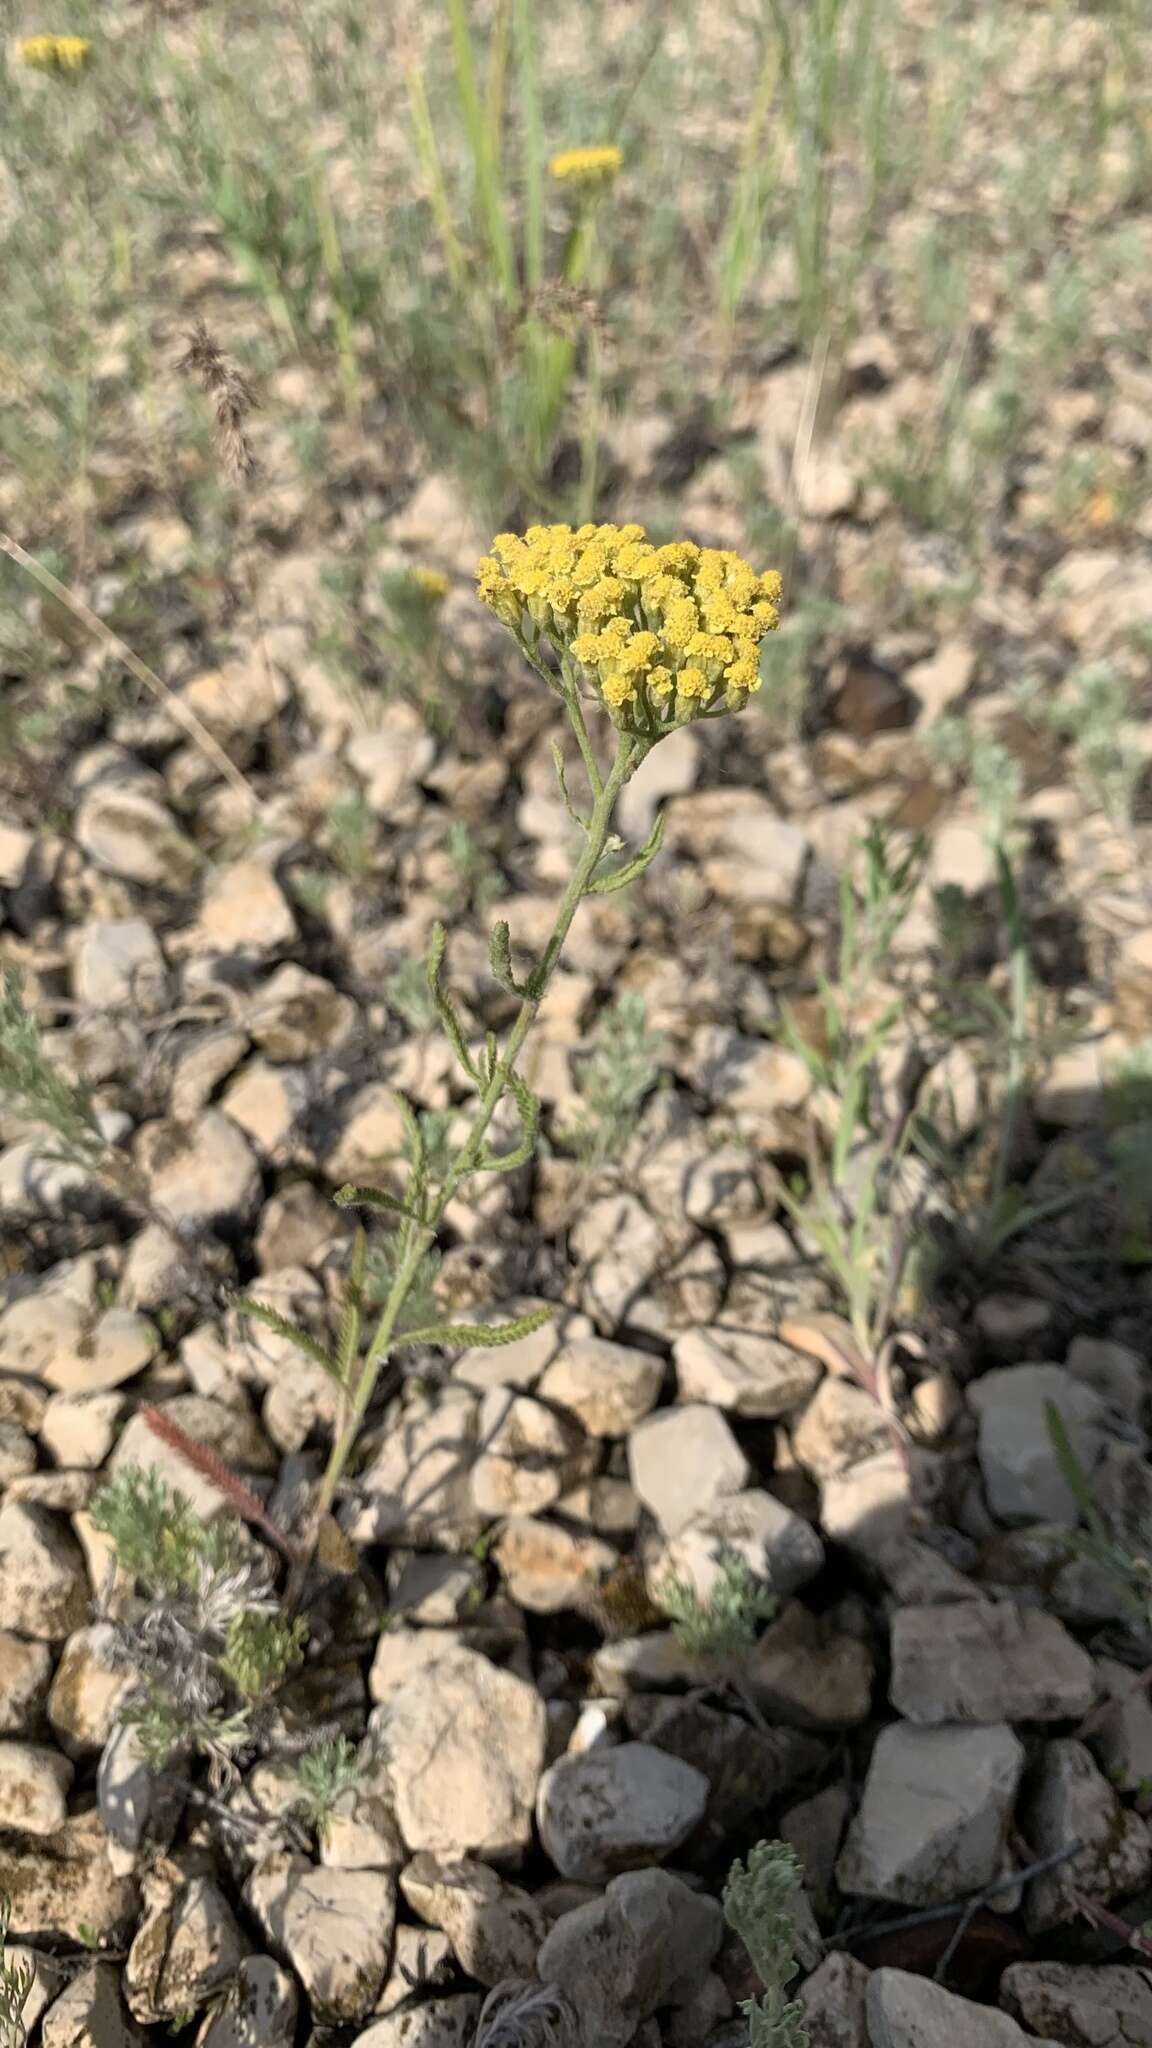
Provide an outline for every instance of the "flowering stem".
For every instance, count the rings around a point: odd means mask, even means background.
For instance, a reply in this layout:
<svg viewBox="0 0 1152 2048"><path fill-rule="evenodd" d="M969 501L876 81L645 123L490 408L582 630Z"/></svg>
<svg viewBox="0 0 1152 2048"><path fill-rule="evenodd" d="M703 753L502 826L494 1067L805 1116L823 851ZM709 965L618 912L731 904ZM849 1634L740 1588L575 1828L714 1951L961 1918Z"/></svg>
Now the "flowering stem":
<svg viewBox="0 0 1152 2048"><path fill-rule="evenodd" d="M331 1451L321 1487L316 1514L316 1527L327 1516L396 1337L399 1316L444 1214L462 1182L479 1165L488 1128L504 1094L561 953L577 910L589 889L610 835L615 805L624 786L648 749L645 741L623 732L619 737L615 759L606 779L595 773L593 809L585 830L585 843L559 907L551 933L531 977L502 1055L481 1097L470 1132L456 1154L424 1220L406 1225L405 1248ZM574 696L564 693L582 752L592 752Z"/></svg>

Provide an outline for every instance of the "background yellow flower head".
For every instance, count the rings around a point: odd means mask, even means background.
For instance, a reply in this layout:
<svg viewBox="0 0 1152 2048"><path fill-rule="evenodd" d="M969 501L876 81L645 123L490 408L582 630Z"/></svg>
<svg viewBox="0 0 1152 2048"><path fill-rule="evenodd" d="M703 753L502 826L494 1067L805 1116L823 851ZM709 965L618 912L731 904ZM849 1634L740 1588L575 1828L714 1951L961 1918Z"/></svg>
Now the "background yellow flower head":
<svg viewBox="0 0 1152 2048"><path fill-rule="evenodd" d="M552 176L559 181L585 185L607 183L620 171L623 161L623 153L617 145L576 147L557 154L552 158L549 167Z"/></svg>
<svg viewBox="0 0 1152 2048"><path fill-rule="evenodd" d="M89 39L78 36L44 34L24 38L17 42L16 53L19 60L28 67L56 76L76 77L86 68L93 50Z"/></svg>

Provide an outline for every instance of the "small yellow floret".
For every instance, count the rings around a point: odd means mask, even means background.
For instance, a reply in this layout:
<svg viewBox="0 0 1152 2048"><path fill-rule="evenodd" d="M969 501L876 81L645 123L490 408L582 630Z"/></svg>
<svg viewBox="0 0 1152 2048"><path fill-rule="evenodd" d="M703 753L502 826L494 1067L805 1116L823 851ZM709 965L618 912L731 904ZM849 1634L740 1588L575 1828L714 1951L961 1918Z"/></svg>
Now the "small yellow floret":
<svg viewBox="0 0 1152 2048"><path fill-rule="evenodd" d="M665 610L663 626L663 636L670 648L683 652L699 627L699 618L695 602L689 596L670 600Z"/></svg>
<svg viewBox="0 0 1152 2048"><path fill-rule="evenodd" d="M429 567L417 566L411 572L411 581L431 603L439 603L447 596L450 586L448 577L440 571Z"/></svg>
<svg viewBox="0 0 1152 2048"><path fill-rule="evenodd" d="M559 181L580 184L594 184L610 182L623 166L623 153L617 145L607 145L579 147L557 153L551 160L549 167L551 175Z"/></svg>
<svg viewBox="0 0 1152 2048"><path fill-rule="evenodd" d="M614 671L604 676L601 681L601 689L605 701L614 708L618 708L627 703L634 702L636 697L635 687L628 676Z"/></svg>
<svg viewBox="0 0 1152 2048"><path fill-rule="evenodd" d="M707 679L702 670L694 666L689 666L682 669L677 676L676 681L678 695L689 700L699 699L707 695L710 687Z"/></svg>

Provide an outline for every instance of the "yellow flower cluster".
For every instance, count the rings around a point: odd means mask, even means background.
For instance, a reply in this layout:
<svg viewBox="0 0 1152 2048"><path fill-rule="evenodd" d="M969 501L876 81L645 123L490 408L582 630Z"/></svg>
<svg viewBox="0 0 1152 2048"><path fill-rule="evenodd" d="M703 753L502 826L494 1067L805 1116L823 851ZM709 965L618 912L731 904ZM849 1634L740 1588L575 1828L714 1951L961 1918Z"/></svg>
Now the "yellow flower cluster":
<svg viewBox="0 0 1152 2048"><path fill-rule="evenodd" d="M618 727L648 738L692 718L741 707L760 685L759 642L777 625L781 583L776 571L757 575L738 554L679 541L658 547L646 541L644 527L587 524L575 530L566 525L533 526L523 535L499 534L476 570L480 598L520 637L530 654L541 637L548 639L562 658L572 658L593 681Z"/></svg>
<svg viewBox="0 0 1152 2048"><path fill-rule="evenodd" d="M435 605L440 603L447 597L450 587L449 579L443 572L426 566L416 566L411 571L411 580L428 603Z"/></svg>
<svg viewBox="0 0 1152 2048"><path fill-rule="evenodd" d="M622 150L615 144L574 148L557 154L552 158L549 168L552 176L560 181L589 185L609 182L621 169L623 161Z"/></svg>
<svg viewBox="0 0 1152 2048"><path fill-rule="evenodd" d="M93 46L87 38L76 36L43 34L24 38L17 42L16 53L20 61L28 67L58 76L76 76L87 66Z"/></svg>

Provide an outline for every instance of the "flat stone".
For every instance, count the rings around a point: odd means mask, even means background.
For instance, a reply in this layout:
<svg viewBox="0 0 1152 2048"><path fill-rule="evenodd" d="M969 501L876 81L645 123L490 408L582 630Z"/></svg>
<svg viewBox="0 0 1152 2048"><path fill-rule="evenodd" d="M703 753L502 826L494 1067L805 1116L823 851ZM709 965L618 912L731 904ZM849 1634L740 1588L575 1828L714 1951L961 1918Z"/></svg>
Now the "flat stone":
<svg viewBox="0 0 1152 2048"><path fill-rule="evenodd" d="M40 1430L40 1441L45 1451L61 1467L96 1471L104 1464L114 1445L119 1424L126 1410L127 1398L116 1391L90 1393L57 1393L47 1402Z"/></svg>
<svg viewBox="0 0 1152 2048"><path fill-rule="evenodd" d="M0 1741L0 1827L36 1836L54 1835L63 1827L67 1812L67 1797L73 1776L72 1764L56 1750L37 1743L9 1739Z"/></svg>
<svg viewBox="0 0 1152 2048"><path fill-rule="evenodd" d="M589 1435L602 1439L627 1435L650 1411L658 1398L664 1375L664 1360L652 1353L589 1335L566 1343L542 1374L538 1387L539 1397L571 1413Z"/></svg>
<svg viewBox="0 0 1152 2048"><path fill-rule="evenodd" d="M112 1733L120 1705L139 1682L137 1673L118 1650L118 1633L109 1622L98 1622L74 1632L64 1646L47 1701L47 1716L59 1744L68 1756L76 1759L100 1752Z"/></svg>
<svg viewBox="0 0 1152 2048"><path fill-rule="evenodd" d="M123 1982L125 1999L135 2019L149 2026L173 2021L189 2011L196 2011L231 1982L249 1947L222 1890L205 1875L174 1879L155 1871L144 1880L145 1911L125 1964Z"/></svg>
<svg viewBox="0 0 1152 2048"><path fill-rule="evenodd" d="M462 1970L490 1989L511 1977L531 1977L546 1930L545 1919L529 1893L501 1878L487 1866L466 1857L442 1862L424 1852L414 1857L401 1874L400 1884L404 1899L421 1920L446 1933Z"/></svg>
<svg viewBox="0 0 1152 2048"><path fill-rule="evenodd" d="M333 1183L373 1183L395 1166L402 1153L406 1138L403 1116L394 1091L383 1083L373 1082L357 1091L342 1108L342 1122L338 1136L324 1159L325 1172Z"/></svg>
<svg viewBox="0 0 1152 2048"><path fill-rule="evenodd" d="M921 1726L934 1726L945 1722L1042 1721L1077 1719L1087 1712L1096 1694L1092 1660L1054 1616L1006 1602L967 1601L957 1607L911 1606L899 1610L892 1619L892 1672L890 1698L898 1711Z"/></svg>
<svg viewBox="0 0 1152 2048"><path fill-rule="evenodd" d="M1054 1522L1075 1528L1081 1518L1074 1494L1063 1477L1047 1428L1046 1405L1051 1401L1061 1414L1076 1456L1089 1480L1103 1453L1107 1436L1107 1412L1097 1393L1062 1367L1049 1364L1023 1364L989 1371L967 1388L968 1399L979 1419L979 1458L990 1509L999 1520L1012 1524L1033 1521Z"/></svg>
<svg viewBox="0 0 1152 2048"><path fill-rule="evenodd" d="M41 2048L133 2048L142 2048L142 2036L126 2015L120 1996L119 1971L114 1962L98 1961L79 1971L44 2015L40 2035Z"/></svg>
<svg viewBox="0 0 1152 2048"><path fill-rule="evenodd" d="M873 1972L867 1988L865 2003L871 2048L956 2048L961 2042L964 2048L1057 2048L1055 2041L1035 2042L1007 2014L954 1995L926 1977L883 1967Z"/></svg>
<svg viewBox="0 0 1152 2048"><path fill-rule="evenodd" d="M783 1599L818 1573L824 1561L824 1548L814 1528L772 1495L756 1488L723 1498L685 1525L665 1546L647 1572L648 1587L656 1604L660 1605L660 1589L670 1581L689 1586L703 1604L708 1604L726 1564L734 1555L742 1559L752 1574Z"/></svg>
<svg viewBox="0 0 1152 2048"><path fill-rule="evenodd" d="M866 2017L866 1995L871 1973L865 1965L845 1952L834 1950L823 1958L813 1973L807 1977L796 1993L810 2048L872 2048Z"/></svg>
<svg viewBox="0 0 1152 2048"><path fill-rule="evenodd" d="M583 2041L601 2048L624 2048L656 2010L680 2003L692 1993L720 1946L724 1926L717 1901L694 1891L669 1872L649 1868L617 1876L601 1896L559 1917L540 1950L536 1968L542 1981L557 1985L576 2011Z"/></svg>
<svg viewBox="0 0 1152 2048"><path fill-rule="evenodd" d="M245 1895L270 1944L289 1963L300 1980L316 2017L334 2024L348 2024L369 2015L383 1985L390 1956L396 1908L395 1880L378 1871L312 1868L299 1856L278 1856L259 1866L248 1882Z"/></svg>
<svg viewBox="0 0 1152 2048"><path fill-rule="evenodd" d="M412 2003L414 1983L419 1983L424 1991L433 1991L451 1984L457 1975L455 1957L446 1936L437 1930L400 1922L396 1927L393 1954L388 1976L374 2010L383 2016Z"/></svg>
<svg viewBox="0 0 1152 2048"><path fill-rule="evenodd" d="M712 1705L699 1692L680 1697L635 1692L626 1698L624 1716L630 1734L691 1766L707 1780L710 1790L705 1816L689 1841L688 1858L721 1850L747 1821L748 1813L772 1809L798 1780L819 1768L826 1752L812 1736L784 1728L755 1727L743 1716Z"/></svg>
<svg viewBox="0 0 1152 2048"><path fill-rule="evenodd" d="M448 1387L439 1392L434 1402L410 1401L391 1421L377 1453L357 1480L358 1505L347 1525L351 1538L359 1543L388 1542L462 1550L479 1535L484 1523L472 1504L470 1480L477 1438L477 1400L468 1391Z"/></svg>
<svg viewBox="0 0 1152 2048"><path fill-rule="evenodd" d="M221 1110L246 1134L262 1158L281 1165L298 1157L303 1149L297 1137L311 1104L312 1092L307 1074L301 1068L276 1066L263 1059L253 1059L231 1080L221 1099Z"/></svg>
<svg viewBox="0 0 1152 2048"><path fill-rule="evenodd" d="M921 1729L900 1722L882 1729L874 1748L860 1807L837 1865L837 1881L844 1892L916 1906L949 1902L989 1883L999 1871L1024 1761L1024 1749L1008 1727Z"/></svg>
<svg viewBox="0 0 1152 2048"><path fill-rule="evenodd" d="M448 1643L390 1692L372 1720L383 1750L399 1825L408 1847L441 1856L468 1854L499 1861L519 1856L531 1839L532 1807L545 1753L545 1710L536 1688L473 1651Z"/></svg>
<svg viewBox="0 0 1152 2048"><path fill-rule="evenodd" d="M351 2048L468 2048L473 2041L481 2007L480 1995L472 1993L458 1993L450 1996L425 1999L396 2010L377 2020L352 2042Z"/></svg>
<svg viewBox="0 0 1152 2048"><path fill-rule="evenodd" d="M263 958L293 943L297 935L296 919L272 871L264 861L252 856L220 868L213 875L204 892L196 936L200 949Z"/></svg>
<svg viewBox="0 0 1152 2048"><path fill-rule="evenodd" d="M247 1221L258 1207L262 1184L258 1163L246 1136L228 1116L209 1107L190 1126L166 1120L144 1125L137 1139L138 1162L149 1180L153 1202L174 1224L194 1227L231 1226Z"/></svg>
<svg viewBox="0 0 1152 2048"><path fill-rule="evenodd" d="M704 1025L692 1036L691 1065L698 1087L729 1114L768 1118L802 1107L812 1090L811 1076L801 1057L784 1047L716 1025Z"/></svg>
<svg viewBox="0 0 1152 2048"><path fill-rule="evenodd" d="M157 1327L146 1317L131 1309L112 1307L99 1316L73 1351L61 1351L44 1370L45 1383L61 1393L91 1394L109 1391L136 1377L153 1361L161 1345Z"/></svg>
<svg viewBox="0 0 1152 2048"><path fill-rule="evenodd" d="M715 1408L698 1404L682 1404L649 1417L632 1432L628 1446L629 1473L635 1492L655 1518L665 1536L672 1537L716 1501L744 1490L750 1477L750 1467L724 1418Z"/></svg>
<svg viewBox="0 0 1152 2048"><path fill-rule="evenodd" d="M1038 1857L1054 1854L1075 1840L1083 1844L1076 1855L1031 1882L1025 1906L1029 1929L1036 1932L1074 1920L1079 1915L1073 1894L1077 1891L1104 1902L1142 1888L1152 1873L1152 1833L1144 1819L1122 1807L1116 1792L1100 1772L1085 1744L1073 1738L1061 1738L1047 1744L1038 1768L1030 1775L1021 1815L1021 1830Z"/></svg>
<svg viewBox="0 0 1152 2048"><path fill-rule="evenodd" d="M857 1461L850 1468L826 1476L821 1487L820 1525L827 1540L839 1544L883 1569L892 1549L906 1543L912 1518L913 1501L909 1471L895 1446Z"/></svg>
<svg viewBox="0 0 1152 2048"><path fill-rule="evenodd" d="M1147 1969L1118 1962L1101 1967L1050 1962L1019 1962L1009 1965L1000 1979L999 1996L1032 2033L1050 2035L1069 2048L1138 2048L1152 2040L1152 1976Z"/></svg>
<svg viewBox="0 0 1152 2048"><path fill-rule="evenodd" d="M684 1331L674 1340L673 1351L680 1399L685 1402L704 1402L745 1417L770 1419L787 1416L807 1402L823 1376L820 1364L769 1335L719 1327Z"/></svg>
<svg viewBox="0 0 1152 2048"><path fill-rule="evenodd" d="M827 1617L814 1615L798 1601L790 1601L778 1618L769 1624L748 1656L744 1676L750 1692L769 1720L793 1727L816 1730L855 1726L866 1720L871 1710L875 1662L867 1643L834 1627Z"/></svg>
<svg viewBox="0 0 1152 2048"><path fill-rule="evenodd" d="M93 920L81 929L72 959L72 991L79 1002L100 1010L130 1008L136 1015L151 1015L164 1006L167 994L167 969L152 927L143 919Z"/></svg>
<svg viewBox="0 0 1152 2048"><path fill-rule="evenodd" d="M792 1449L799 1464L821 1481L849 1470L864 1459L883 1453L891 1444L890 1428L878 1404L863 1388L832 1374L822 1379L806 1409L794 1421L791 1428Z"/></svg>
<svg viewBox="0 0 1152 2048"><path fill-rule="evenodd" d="M544 1848L563 1877L584 1882L600 1882L622 1871L661 1861L679 1846L703 1816L709 1793L708 1781L700 1772L646 1743L629 1743L560 1758L540 1779L536 1818Z"/></svg>

